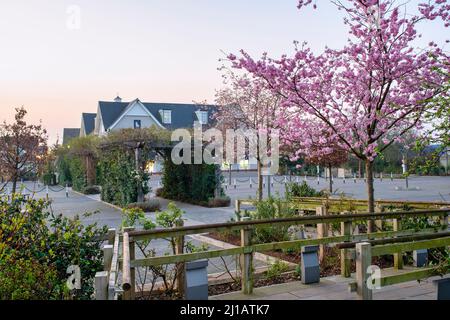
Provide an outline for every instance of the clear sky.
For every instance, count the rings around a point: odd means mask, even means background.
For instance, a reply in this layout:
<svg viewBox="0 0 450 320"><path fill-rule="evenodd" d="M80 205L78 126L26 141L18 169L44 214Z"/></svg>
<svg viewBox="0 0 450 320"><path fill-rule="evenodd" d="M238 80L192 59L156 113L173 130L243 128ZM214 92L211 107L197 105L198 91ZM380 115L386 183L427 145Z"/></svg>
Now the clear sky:
<svg viewBox="0 0 450 320"><path fill-rule="evenodd" d="M149 102L172 102L213 101L215 90L221 86L221 79L217 68L223 51L235 53L242 48L257 56L266 50L273 56L292 52L292 40L308 41L316 52L326 45L338 48L345 44L347 36L341 17L327 0L318 1L319 10L308 9L300 11L296 9L296 0L60 0L0 0L0 121L12 119L14 107L25 106L29 111L29 120L35 122L41 119L47 128L53 142L64 127L80 127L81 112L95 112L98 100L112 100L118 92L126 102L137 98ZM424 39L443 41L449 31L432 24L423 30ZM80 20L76 19L76 8L80 8Z"/></svg>

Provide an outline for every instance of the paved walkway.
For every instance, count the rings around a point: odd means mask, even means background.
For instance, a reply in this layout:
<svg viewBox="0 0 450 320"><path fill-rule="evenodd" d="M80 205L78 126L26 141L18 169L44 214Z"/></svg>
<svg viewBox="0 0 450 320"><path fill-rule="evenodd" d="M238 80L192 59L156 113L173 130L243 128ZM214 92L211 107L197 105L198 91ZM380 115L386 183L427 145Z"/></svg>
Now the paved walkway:
<svg viewBox="0 0 450 320"><path fill-rule="evenodd" d="M357 300L357 294L348 291L348 283L355 279L345 279L339 276L321 278L320 284L305 285L300 282L293 282L258 288L254 289L254 294L250 296L242 294L241 292L236 292L210 297L210 300ZM420 282L413 281L382 288L373 292L373 300L436 300L436 289L431 280L438 278L431 278Z"/></svg>

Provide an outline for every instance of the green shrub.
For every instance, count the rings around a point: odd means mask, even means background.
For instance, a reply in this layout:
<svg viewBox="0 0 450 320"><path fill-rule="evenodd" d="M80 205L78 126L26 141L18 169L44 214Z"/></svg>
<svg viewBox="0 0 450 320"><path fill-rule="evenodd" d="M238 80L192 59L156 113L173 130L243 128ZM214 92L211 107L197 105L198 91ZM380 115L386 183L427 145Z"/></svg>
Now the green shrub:
<svg viewBox="0 0 450 320"><path fill-rule="evenodd" d="M151 199L147 202L132 203L127 205L127 208L131 209L132 208L136 208L140 209L144 212L153 212L160 211L161 205L158 199Z"/></svg>
<svg viewBox="0 0 450 320"><path fill-rule="evenodd" d="M304 180L301 184L293 183L286 183L285 188L285 196L288 200L294 197L322 197L324 196L323 192L319 191L317 191L313 188L308 185Z"/></svg>
<svg viewBox="0 0 450 320"><path fill-rule="evenodd" d="M95 273L103 269L101 239L107 234L107 227L98 228L96 224L84 226L77 216L71 219L59 215L55 216L50 211L50 202L43 199L37 200L29 199L16 195L10 203L6 198L0 198L0 259L7 268L0 268L1 272L0 290L1 296L10 299L25 299L29 298L44 299L60 299L64 298L77 299L90 299L93 293L93 284ZM80 266L82 289L68 292L66 285L67 277L67 268L72 265ZM10 285L16 283L16 288Z"/></svg>
<svg viewBox="0 0 450 320"><path fill-rule="evenodd" d="M288 264L280 260L276 260L275 262L271 264L265 274L266 279L269 280L273 280L279 278L283 273L288 271L290 269L289 268Z"/></svg>
<svg viewBox="0 0 450 320"><path fill-rule="evenodd" d="M134 152L117 149L102 153L98 163L99 173L99 178L98 180L101 186L101 196L102 200L119 206L124 207L129 204L137 202L138 192L138 183L142 184L143 193L146 194L150 191L148 185L149 176L147 173L139 174L135 169L135 159Z"/></svg>
<svg viewBox="0 0 450 320"><path fill-rule="evenodd" d="M295 216L295 210L289 208L288 204L280 199L279 198L269 197L270 198L257 202L256 203L256 211L250 213L250 218L253 220L272 219L285 218ZM289 226L269 226L265 227L256 227L253 234L254 236L254 240L259 243L285 241L289 240Z"/></svg>
<svg viewBox="0 0 450 320"><path fill-rule="evenodd" d="M215 192L217 184L220 184L222 177L216 177L216 165L200 164L184 164L176 165L168 158L164 163L163 175L162 179L163 189L159 195L163 198L208 206L209 199L215 197Z"/></svg>
<svg viewBox="0 0 450 320"><path fill-rule="evenodd" d="M82 193L88 195L93 195L100 194L101 192L101 188L98 186L89 186L84 188Z"/></svg>
<svg viewBox="0 0 450 320"><path fill-rule="evenodd" d="M56 299L60 298L63 290L59 281L57 271L55 267L39 261L33 258L16 258L14 253L7 255L5 254L0 260L0 300L39 300Z"/></svg>

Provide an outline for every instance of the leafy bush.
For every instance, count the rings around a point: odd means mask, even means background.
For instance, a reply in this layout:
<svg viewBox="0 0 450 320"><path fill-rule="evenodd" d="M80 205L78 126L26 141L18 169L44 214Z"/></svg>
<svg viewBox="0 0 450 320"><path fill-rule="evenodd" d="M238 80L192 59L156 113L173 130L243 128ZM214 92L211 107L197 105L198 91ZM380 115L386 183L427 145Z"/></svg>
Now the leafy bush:
<svg viewBox="0 0 450 320"><path fill-rule="evenodd" d="M283 273L288 271L290 269L289 268L288 264L280 260L276 260L275 262L271 264L265 274L266 279L269 280L273 280L279 278Z"/></svg>
<svg viewBox="0 0 450 320"><path fill-rule="evenodd" d="M83 194L90 195L100 194L101 192L101 188L98 186L88 186L83 189Z"/></svg>
<svg viewBox="0 0 450 320"><path fill-rule="evenodd" d="M209 199L215 197L215 192L217 184L220 184L222 177L216 177L216 165L200 164L184 164L176 165L168 158L164 163L163 175L162 179L163 189L160 195L163 198L208 206Z"/></svg>
<svg viewBox="0 0 450 320"><path fill-rule="evenodd" d="M132 209L130 208L135 208L140 209L144 212L153 212L160 211L161 204L160 204L159 200L155 199L151 199L147 202L132 203L127 205L127 208Z"/></svg>
<svg viewBox="0 0 450 320"><path fill-rule="evenodd" d="M138 183L141 183L144 195L149 192L148 184L149 176L147 173L139 174L135 169L135 159L134 152L127 150L116 149L102 153L98 164L99 172L99 182L102 188L101 193L102 200L119 206L124 207L129 204L137 202L138 192Z"/></svg>
<svg viewBox="0 0 450 320"><path fill-rule="evenodd" d="M5 198L0 198L0 260L3 264L0 269L0 299L60 299L64 298L77 299L90 299L93 293L93 281L96 272L102 270L102 259L101 240L107 232L107 227L98 228L96 224L84 226L78 217L70 219L61 215L56 216L50 213L49 207L50 203L43 199L38 200L30 199L17 195L10 202ZM66 272L70 265L78 265L81 270L81 290L68 291L66 284L68 276Z"/></svg>
<svg viewBox="0 0 450 320"><path fill-rule="evenodd" d="M277 199L273 197L269 197L268 199L256 202L256 211L250 213L250 218L253 220L270 219L274 219L291 217L295 215L295 210L289 208L288 204L280 199ZM269 226L265 227L256 227L254 233L254 240L259 243L285 241L289 240L289 226Z"/></svg>
<svg viewBox="0 0 450 320"><path fill-rule="evenodd" d="M319 191L317 191L313 188L308 185L304 180L301 184L293 183L286 183L285 188L285 195L287 199L290 199L294 197L322 197L324 196L323 192Z"/></svg>

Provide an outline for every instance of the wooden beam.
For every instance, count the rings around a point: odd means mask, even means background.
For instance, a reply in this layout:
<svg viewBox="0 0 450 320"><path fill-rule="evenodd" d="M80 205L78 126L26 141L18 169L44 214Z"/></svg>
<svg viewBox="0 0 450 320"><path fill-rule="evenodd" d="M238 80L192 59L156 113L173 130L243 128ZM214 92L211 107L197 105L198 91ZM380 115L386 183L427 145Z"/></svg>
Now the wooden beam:
<svg viewBox="0 0 450 320"><path fill-rule="evenodd" d="M368 268L370 267L372 260L371 247L370 243L365 242L363 243L358 243L356 246L356 274L357 290L358 298L362 300L372 300L372 290L367 286L368 274Z"/></svg>
<svg viewBox="0 0 450 320"><path fill-rule="evenodd" d="M440 238L429 240L417 241L405 243L398 243L375 246L372 249L372 255L377 256L393 254L400 251L406 251L404 252L412 251L420 249L426 249L442 247L450 245L450 237L440 237Z"/></svg>
<svg viewBox="0 0 450 320"><path fill-rule="evenodd" d="M130 267L131 269L130 256L129 241L129 237L128 233L125 232L123 235L123 252L122 267L123 265L122 272L122 288L124 292L123 296L124 300L131 300L130 292L129 292L131 288L131 272Z"/></svg>

